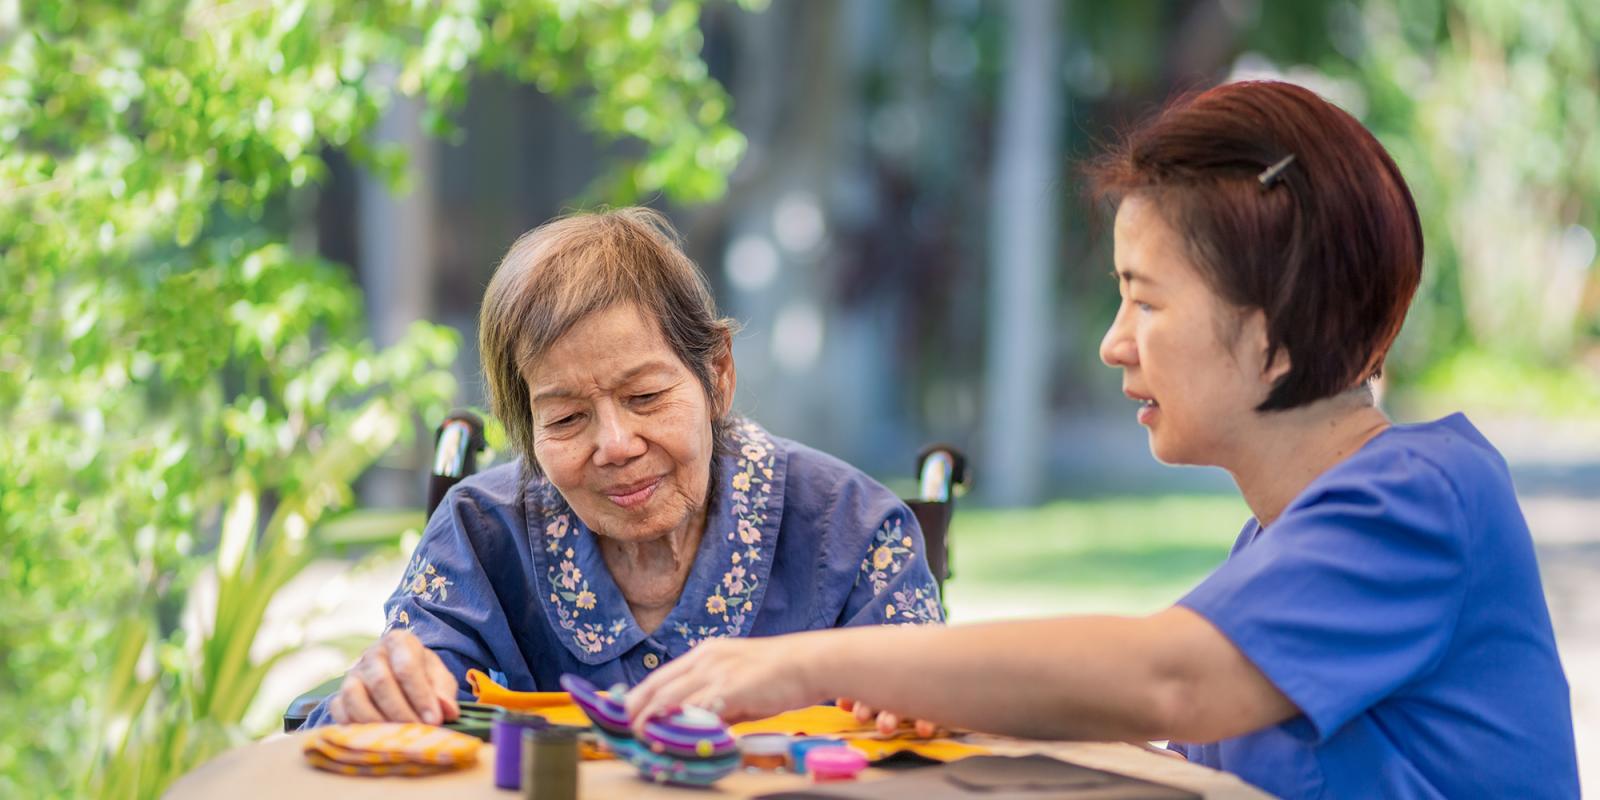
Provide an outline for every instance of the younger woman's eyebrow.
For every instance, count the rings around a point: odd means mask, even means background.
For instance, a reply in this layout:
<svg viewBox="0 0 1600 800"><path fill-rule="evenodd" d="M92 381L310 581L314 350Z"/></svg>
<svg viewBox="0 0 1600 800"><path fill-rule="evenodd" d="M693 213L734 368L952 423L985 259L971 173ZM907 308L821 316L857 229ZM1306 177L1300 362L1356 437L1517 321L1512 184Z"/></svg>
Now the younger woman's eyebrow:
<svg viewBox="0 0 1600 800"><path fill-rule="evenodd" d="M1148 285L1153 283L1149 277L1143 274L1130 269L1119 269L1115 273L1121 280L1130 284L1137 282L1142 282Z"/></svg>

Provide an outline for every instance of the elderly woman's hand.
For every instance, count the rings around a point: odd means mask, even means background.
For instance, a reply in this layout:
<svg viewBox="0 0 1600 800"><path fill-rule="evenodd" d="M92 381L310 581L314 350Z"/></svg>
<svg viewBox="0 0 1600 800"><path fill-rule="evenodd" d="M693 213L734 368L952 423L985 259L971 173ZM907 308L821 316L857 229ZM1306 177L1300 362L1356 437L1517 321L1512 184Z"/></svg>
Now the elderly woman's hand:
<svg viewBox="0 0 1600 800"><path fill-rule="evenodd" d="M358 662L347 674L338 694L329 704L330 715L337 723L391 721L436 724L457 718L460 712L455 698L459 687L456 679L437 654L423 645L411 631L396 629L385 634L380 641L365 651Z"/></svg>
<svg viewBox="0 0 1600 800"><path fill-rule="evenodd" d="M812 687L803 635L745 639L713 639L699 644L687 654L661 667L627 694L626 705L632 724L642 732L644 722L688 705L709 710L730 724L769 716L822 700Z"/></svg>
<svg viewBox="0 0 1600 800"><path fill-rule="evenodd" d="M852 712L858 721L865 722L876 716L876 727L879 733L886 735L894 733L901 725L900 715L890 711L878 711L869 706L857 702L850 698L837 698L837 706L842 710ZM932 738L941 732L935 724L926 720L913 720L913 729L919 738Z"/></svg>

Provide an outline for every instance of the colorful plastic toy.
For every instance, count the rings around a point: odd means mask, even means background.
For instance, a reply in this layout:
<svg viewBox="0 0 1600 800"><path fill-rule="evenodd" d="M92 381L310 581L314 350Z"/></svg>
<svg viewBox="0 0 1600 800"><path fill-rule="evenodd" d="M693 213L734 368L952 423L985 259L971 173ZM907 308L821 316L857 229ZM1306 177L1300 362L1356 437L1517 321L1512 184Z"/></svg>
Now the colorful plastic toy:
<svg viewBox="0 0 1600 800"><path fill-rule="evenodd" d="M599 737L617 757L633 765L645 780L694 786L707 786L737 769L740 763L739 747L728 729L715 715L697 709L688 709L646 722L642 738L636 737L629 725L624 703L625 686L614 687L609 694L602 694L590 681L567 673L559 682L594 724Z"/></svg>

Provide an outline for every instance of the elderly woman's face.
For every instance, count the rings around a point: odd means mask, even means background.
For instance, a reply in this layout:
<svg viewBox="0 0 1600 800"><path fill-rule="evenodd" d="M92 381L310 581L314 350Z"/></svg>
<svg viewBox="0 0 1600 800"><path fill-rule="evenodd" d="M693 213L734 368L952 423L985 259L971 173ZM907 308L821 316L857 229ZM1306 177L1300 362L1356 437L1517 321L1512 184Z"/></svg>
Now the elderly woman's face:
<svg viewBox="0 0 1600 800"><path fill-rule="evenodd" d="M598 534L630 541L648 541L703 523L714 447L712 423L713 409L700 382L668 345L655 323L634 306L626 305L598 311L581 320L551 347L528 375L534 420L535 456L545 473L583 522ZM732 393L732 363L728 359L716 369L719 392Z"/></svg>
<svg viewBox="0 0 1600 800"><path fill-rule="evenodd" d="M1165 463L1227 465L1235 449L1248 446L1250 425L1256 420L1255 406L1265 399L1273 381L1289 367L1286 355L1280 354L1270 371L1265 368L1266 343L1265 318L1261 311L1241 312L1224 301L1210 287L1190 259L1182 236L1157 212L1151 201L1135 194L1120 205L1115 221L1114 248L1122 304L1101 345L1101 359L1109 366L1122 368L1124 393L1140 404L1138 419L1148 430L1153 455Z"/></svg>

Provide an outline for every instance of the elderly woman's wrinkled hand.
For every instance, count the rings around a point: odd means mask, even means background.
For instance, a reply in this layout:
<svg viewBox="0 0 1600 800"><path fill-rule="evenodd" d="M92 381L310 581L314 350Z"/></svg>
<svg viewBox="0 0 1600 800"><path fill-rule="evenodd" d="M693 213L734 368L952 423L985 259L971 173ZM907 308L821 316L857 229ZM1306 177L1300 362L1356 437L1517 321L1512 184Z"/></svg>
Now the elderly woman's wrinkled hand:
<svg viewBox="0 0 1600 800"><path fill-rule="evenodd" d="M381 722L386 721L437 724L457 718L459 714L456 696L459 686L454 676L436 653L424 646L416 636L407 630L398 629L387 632L380 641L365 651L357 663L346 675L338 694L330 703L328 710L333 720L340 723Z"/></svg>
<svg viewBox="0 0 1600 800"><path fill-rule="evenodd" d="M865 722L876 717L875 725L878 732L885 735L893 734L900 728L902 721L898 714L886 710L880 711L849 698L837 698L837 705L841 710L852 712L858 721ZM933 738L941 733L937 725L927 720L913 720L912 726L917 738Z"/></svg>
<svg viewBox="0 0 1600 800"><path fill-rule="evenodd" d="M804 636L748 639L714 639L701 643L685 655L663 666L627 694L626 704L631 723L641 732L646 721L684 707L698 707L715 713L729 724L767 717L821 700L812 689L803 660L805 650L794 642Z"/></svg>

